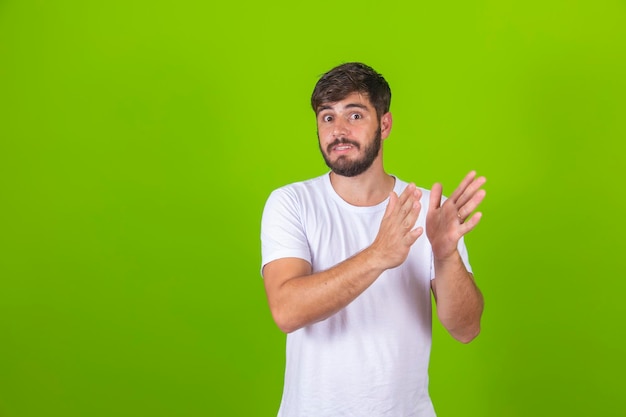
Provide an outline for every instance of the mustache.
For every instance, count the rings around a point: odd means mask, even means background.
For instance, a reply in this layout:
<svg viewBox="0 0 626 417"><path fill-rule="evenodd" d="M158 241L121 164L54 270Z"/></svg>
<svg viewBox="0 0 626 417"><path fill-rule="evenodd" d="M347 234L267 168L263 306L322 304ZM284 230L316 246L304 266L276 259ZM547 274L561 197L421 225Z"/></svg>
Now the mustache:
<svg viewBox="0 0 626 417"><path fill-rule="evenodd" d="M339 138L341 139L337 139L328 145L327 150L328 153L331 153L333 147L334 147L341 144L349 144L355 147L355 148L360 149L360 147L358 143L345 138Z"/></svg>

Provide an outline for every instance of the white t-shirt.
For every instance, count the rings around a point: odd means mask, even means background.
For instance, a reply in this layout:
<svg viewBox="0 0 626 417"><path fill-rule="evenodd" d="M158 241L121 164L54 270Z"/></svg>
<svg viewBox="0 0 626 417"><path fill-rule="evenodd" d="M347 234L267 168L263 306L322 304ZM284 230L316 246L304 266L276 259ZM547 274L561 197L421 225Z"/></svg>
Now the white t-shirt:
<svg viewBox="0 0 626 417"><path fill-rule="evenodd" d="M434 417L435 413L428 392L428 367L431 343L431 303L430 282L434 275L431 246L424 232L412 247L406 261L398 267L384 272L371 286L346 307L327 319L287 334L286 364L284 388L278 417L332 417L343 416L366 417ZM309 261L314 273L328 269L359 252L371 244L376 237L388 200L370 207L359 207L348 204L333 189L328 174L306 181L292 184L276 190L268 198L262 218L262 266L279 258L296 257ZM422 189L421 211L415 225L424 227L430 191ZM396 178L394 190L399 196L408 184ZM466 249L461 240L459 250L466 267L470 270Z"/></svg>

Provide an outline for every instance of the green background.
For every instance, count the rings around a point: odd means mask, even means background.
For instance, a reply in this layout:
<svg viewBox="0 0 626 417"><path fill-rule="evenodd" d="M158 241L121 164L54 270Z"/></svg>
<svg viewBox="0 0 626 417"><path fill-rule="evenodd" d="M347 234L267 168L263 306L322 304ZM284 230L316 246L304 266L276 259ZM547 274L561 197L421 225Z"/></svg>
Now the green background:
<svg viewBox="0 0 626 417"><path fill-rule="evenodd" d="M260 276L259 222L265 200L273 188L327 172L317 148L310 93L319 75L339 63L356 60L370 64L387 78L393 90L394 129L385 146L387 171L426 187L439 180L448 194L469 169L488 177L481 225L467 237L472 265L486 300L482 335L468 346L456 342L435 322L430 391L439 416L625 416L624 305L624 159L622 142L626 139L626 6L623 1L597 0L406 2L260 2L152 1L0 0L0 417L87 416L275 416L282 388L284 337L271 321Z"/></svg>

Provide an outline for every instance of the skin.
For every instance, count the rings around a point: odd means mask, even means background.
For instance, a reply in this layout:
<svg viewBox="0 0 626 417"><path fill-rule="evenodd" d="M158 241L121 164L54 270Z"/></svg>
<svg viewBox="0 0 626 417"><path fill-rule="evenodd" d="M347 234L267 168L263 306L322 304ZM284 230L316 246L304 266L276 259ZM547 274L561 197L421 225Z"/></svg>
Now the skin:
<svg viewBox="0 0 626 417"><path fill-rule="evenodd" d="M280 329L287 333L328 318L346 306L367 289L385 270L396 267L404 262L412 245L424 232L421 227L413 228L421 209L421 191L412 183L398 196L393 190L395 179L386 173L383 166L383 147L366 172L352 177L341 176L331 172L330 177L334 190L348 203L358 206L372 206L389 199L377 236L372 244L359 253L327 270L314 273L309 262L298 258L282 258L269 263L263 268L264 283L272 316ZM435 278L430 282L437 306L437 315L443 325L455 339L467 344L480 333L480 320L483 309L483 298L471 274L467 271L457 250L458 241L480 222L481 212L471 215L483 200L486 192L481 188L486 180L471 171L445 202L441 205L442 189L440 184L433 184L426 221L427 237L431 244L434 256ZM392 116L389 112L379 117L366 94L353 93L338 102L325 103L317 110L317 123L320 148L331 163L343 158L355 160L363 157L364 150L372 141L379 126L383 143L389 136L392 125ZM355 144L328 146L343 138Z"/></svg>

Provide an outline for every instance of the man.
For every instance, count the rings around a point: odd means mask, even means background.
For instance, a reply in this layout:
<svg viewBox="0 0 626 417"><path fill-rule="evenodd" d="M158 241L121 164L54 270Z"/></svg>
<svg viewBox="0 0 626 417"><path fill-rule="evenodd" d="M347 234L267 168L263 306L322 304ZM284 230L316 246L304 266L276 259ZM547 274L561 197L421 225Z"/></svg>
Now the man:
<svg viewBox="0 0 626 417"><path fill-rule="evenodd" d="M311 102L316 115L320 151L332 172L323 176L274 190L266 203L262 221L262 273L271 313L279 328L287 334L287 353L284 389L278 417L382 416L431 417L435 414L428 392L428 365L431 342L431 290L434 295L439 319L454 338L466 344L478 335L483 307L482 296L473 279L462 237L479 223L481 213L471 215L484 198L483 179L470 172L448 199L442 199L442 186L436 183L429 192L389 175L384 171L382 142L389 136L392 125L390 88L382 76L362 63L347 63L334 68L321 77L313 92Z"/></svg>

